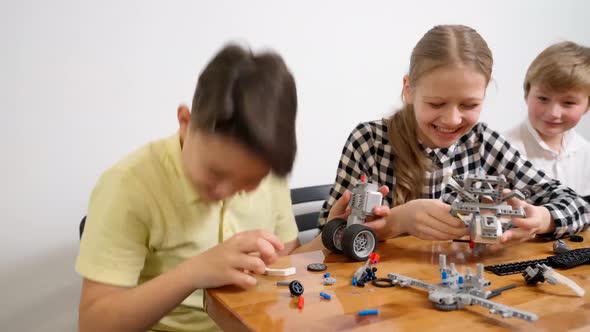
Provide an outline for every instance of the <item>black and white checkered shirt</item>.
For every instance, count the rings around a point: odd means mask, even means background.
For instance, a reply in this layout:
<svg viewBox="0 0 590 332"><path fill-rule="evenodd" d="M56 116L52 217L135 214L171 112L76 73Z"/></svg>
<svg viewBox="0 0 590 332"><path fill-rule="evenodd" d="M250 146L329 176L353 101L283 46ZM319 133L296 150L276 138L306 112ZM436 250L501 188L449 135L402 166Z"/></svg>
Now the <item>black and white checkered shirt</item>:
<svg viewBox="0 0 590 332"><path fill-rule="evenodd" d="M452 176L466 178L467 174L474 174L481 168L488 175L504 175L509 183L509 189L527 190L532 195L527 199L532 204L545 206L550 212L556 226L555 232L550 237L558 238L585 230L590 224L590 206L571 189L552 179L536 168L527 160L522 159L518 151L514 148L498 133L490 129L483 123L478 123L472 130L462 137L451 147L433 149L423 146L424 153L434 162L434 170L426 174L427 180L422 191L422 198L440 199L450 205L457 197L443 182L444 175L452 172ZM390 187L390 194L384 199L387 205L392 207L393 190L395 183L395 173L393 162L392 148L389 144L387 124L380 120L359 124L351 133L343 149L337 172L335 183L331 189L329 198L323 205L320 215L320 226L325 223L330 208L346 189L351 190L362 174L369 180Z"/></svg>

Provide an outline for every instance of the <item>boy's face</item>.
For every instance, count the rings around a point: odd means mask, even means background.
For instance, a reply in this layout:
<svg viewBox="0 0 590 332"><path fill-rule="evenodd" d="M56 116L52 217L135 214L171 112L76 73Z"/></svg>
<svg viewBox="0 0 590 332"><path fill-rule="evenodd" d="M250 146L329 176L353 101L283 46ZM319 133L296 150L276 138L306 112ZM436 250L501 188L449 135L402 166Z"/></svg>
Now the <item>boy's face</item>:
<svg viewBox="0 0 590 332"><path fill-rule="evenodd" d="M420 78L415 86L411 87L407 78L404 78L404 99L406 103L413 104L418 128L418 135L422 142L432 148L442 148L451 146L462 136L472 129L479 119L487 85L486 77L479 72L469 67L459 66L445 66L436 69L424 75Z"/></svg>
<svg viewBox="0 0 590 332"><path fill-rule="evenodd" d="M589 104L589 95L583 91L577 90L562 92L553 92L544 90L537 85L532 85L526 100L529 119L532 125L538 132L542 138L546 140L551 138L560 137L563 133L577 125L583 115L588 111Z"/></svg>
<svg viewBox="0 0 590 332"><path fill-rule="evenodd" d="M205 133L197 130L189 129L190 113L186 107L182 106L179 110L180 135L182 144L182 161L187 176L200 196L209 201L217 201L225 199L241 191L251 191L257 188L261 181L270 171L270 167L267 162L249 151L246 147L225 136Z"/></svg>

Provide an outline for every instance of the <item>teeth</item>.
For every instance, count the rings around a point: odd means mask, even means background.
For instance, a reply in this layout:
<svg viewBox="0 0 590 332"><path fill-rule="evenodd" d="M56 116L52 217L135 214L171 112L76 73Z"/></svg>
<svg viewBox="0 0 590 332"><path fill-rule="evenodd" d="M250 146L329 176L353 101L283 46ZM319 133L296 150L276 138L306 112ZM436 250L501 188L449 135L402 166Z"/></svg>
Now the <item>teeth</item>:
<svg viewBox="0 0 590 332"><path fill-rule="evenodd" d="M442 127L435 126L435 129L438 131L445 133L452 133L456 131L457 130L456 128L454 129L440 128Z"/></svg>

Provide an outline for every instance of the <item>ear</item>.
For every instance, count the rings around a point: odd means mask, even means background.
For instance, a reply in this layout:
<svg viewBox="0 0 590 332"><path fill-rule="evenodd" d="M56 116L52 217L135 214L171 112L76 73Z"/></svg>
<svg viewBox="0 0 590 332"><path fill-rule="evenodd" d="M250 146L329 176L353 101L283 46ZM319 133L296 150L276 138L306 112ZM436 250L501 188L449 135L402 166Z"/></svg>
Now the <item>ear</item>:
<svg viewBox="0 0 590 332"><path fill-rule="evenodd" d="M182 104L178 106L177 113L177 118L179 125L179 132L181 144L183 143L186 136L187 136L190 125L190 122L191 114L189 109L186 105Z"/></svg>
<svg viewBox="0 0 590 332"><path fill-rule="evenodd" d="M409 104L413 104L413 90L410 84L409 76L405 75L403 78L403 87L402 94L404 103Z"/></svg>

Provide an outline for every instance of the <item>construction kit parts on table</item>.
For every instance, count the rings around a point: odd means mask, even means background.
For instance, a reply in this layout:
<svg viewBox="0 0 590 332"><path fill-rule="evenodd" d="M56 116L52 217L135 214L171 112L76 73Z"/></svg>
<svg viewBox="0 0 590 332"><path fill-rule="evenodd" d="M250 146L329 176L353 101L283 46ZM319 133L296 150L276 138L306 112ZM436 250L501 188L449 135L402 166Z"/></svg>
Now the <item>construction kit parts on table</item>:
<svg viewBox="0 0 590 332"><path fill-rule="evenodd" d="M296 273L296 268L294 267L288 267L290 268L279 269L267 268L265 269L265 273L266 275L275 276L288 276L292 275Z"/></svg>
<svg viewBox="0 0 590 332"><path fill-rule="evenodd" d="M574 249L558 255L551 256L541 259L509 263L486 266L485 270L495 273L497 275L505 275L521 273L525 271L527 267L531 266L533 267L539 264L544 264L553 268L561 268L565 269L575 267L581 265L590 263L590 248L580 248L578 249Z"/></svg>
<svg viewBox="0 0 590 332"><path fill-rule="evenodd" d="M332 277L325 277L323 281L323 284L326 285L332 285L336 283L336 279Z"/></svg>
<svg viewBox="0 0 590 332"><path fill-rule="evenodd" d="M297 296L297 297L301 296L304 292L304 288L302 284L298 280L294 280L290 282L289 286L289 290L292 296Z"/></svg>
<svg viewBox="0 0 590 332"><path fill-rule="evenodd" d="M390 278L377 278L372 280L372 283L375 287L384 288L394 287L395 286Z"/></svg>
<svg viewBox="0 0 590 332"><path fill-rule="evenodd" d="M319 263L312 263L307 266L307 270L309 271L318 272L324 271L328 268L327 267L325 264Z"/></svg>

